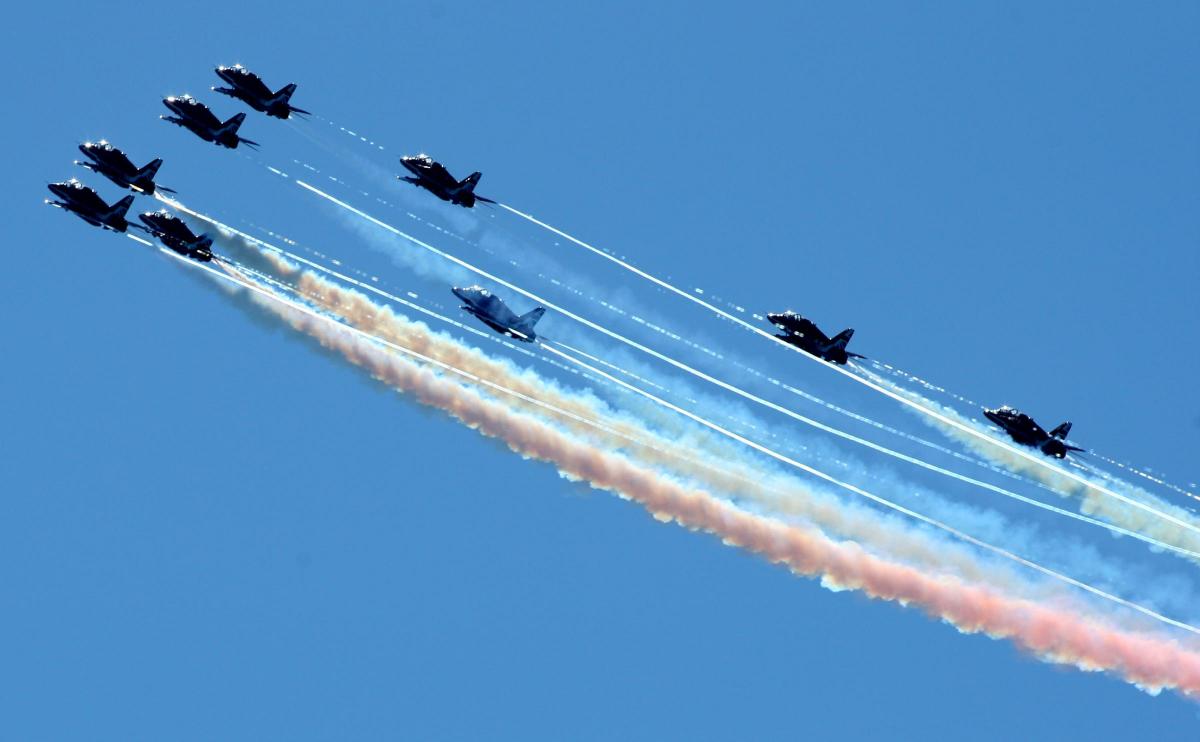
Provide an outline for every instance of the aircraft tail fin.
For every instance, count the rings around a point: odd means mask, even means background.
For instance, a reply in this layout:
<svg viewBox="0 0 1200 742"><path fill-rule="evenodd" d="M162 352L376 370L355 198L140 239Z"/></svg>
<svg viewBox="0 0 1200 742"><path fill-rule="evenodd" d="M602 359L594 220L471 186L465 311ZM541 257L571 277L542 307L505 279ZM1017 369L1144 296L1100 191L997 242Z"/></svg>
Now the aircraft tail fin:
<svg viewBox="0 0 1200 742"><path fill-rule="evenodd" d="M830 349L840 349L844 350L854 333L854 329L845 329L830 340Z"/></svg>
<svg viewBox="0 0 1200 742"><path fill-rule="evenodd" d="M473 193L475 187L478 183L482 174L477 171L466 177L458 184L461 191L469 192Z"/></svg>
<svg viewBox="0 0 1200 742"><path fill-rule="evenodd" d="M153 179L163 162L162 158L158 158L153 160L145 166L137 171L137 177L142 178Z"/></svg>
<svg viewBox="0 0 1200 742"><path fill-rule="evenodd" d="M534 327L544 314L546 310L542 307L538 307L520 316L517 320L515 329L521 332L531 338L534 337Z"/></svg>
<svg viewBox="0 0 1200 742"><path fill-rule="evenodd" d="M1050 436L1061 440L1065 440L1069 434L1072 427L1072 422L1064 422L1055 428L1050 432Z"/></svg>
<svg viewBox="0 0 1200 742"><path fill-rule="evenodd" d="M202 251L209 251L213 242L212 235L205 233L197 237L196 248Z"/></svg>
<svg viewBox="0 0 1200 742"><path fill-rule="evenodd" d="M221 131L236 134L246 116L244 111L233 116L221 125Z"/></svg>
<svg viewBox="0 0 1200 742"><path fill-rule="evenodd" d="M297 86L295 83L290 83L280 88L274 95L275 100L283 103L287 103L292 95L295 91Z"/></svg>
<svg viewBox="0 0 1200 742"><path fill-rule="evenodd" d="M134 195L128 195L113 205L110 211L111 215L115 217L124 218L129 209L132 205L134 201Z"/></svg>

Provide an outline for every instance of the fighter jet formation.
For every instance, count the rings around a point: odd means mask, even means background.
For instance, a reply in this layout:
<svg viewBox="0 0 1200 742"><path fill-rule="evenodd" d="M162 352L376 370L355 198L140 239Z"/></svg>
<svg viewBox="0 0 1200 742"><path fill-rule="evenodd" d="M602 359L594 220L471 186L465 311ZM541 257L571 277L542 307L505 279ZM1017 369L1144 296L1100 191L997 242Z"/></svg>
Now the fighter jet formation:
<svg viewBox="0 0 1200 742"><path fill-rule="evenodd" d="M57 199L45 202L70 212L92 225L123 234L131 228L147 231L174 253L201 263L221 259L212 252L213 238L208 234L196 235L185 222L165 209L143 213L138 217L144 226L130 223L125 217L135 198L130 194L110 206L96 191L73 179L47 185ZM126 154L105 140L83 142L77 149L88 159L75 163L106 178L118 186L146 196L176 192L155 183L155 177L164 160L156 158L138 169ZM214 72L228 87L211 87L214 91L243 102L252 109L277 119L289 119L293 113L306 117L310 113L289 103L298 86L292 82L273 92L258 75L239 64L215 66ZM223 122L204 104L189 95L170 95L162 100L172 114L159 117L187 129L205 141L233 150L244 144L256 148L259 144L238 134L247 114L238 112ZM855 330L847 329L830 338L812 321L791 310L766 315L767 320L781 332L774 337L826 362L841 365L866 356L846 350ZM400 157L400 165L409 173L396 178L421 188L441 200L471 209L479 202L494 204L498 202L474 193L482 174L477 171L458 181L443 165L425 154ZM450 289L463 303L462 308L492 330L507 337L533 344L539 340L534 327L546 311L541 306L519 316L485 287L471 286ZM1082 449L1065 443L1072 424L1064 423L1048 433L1027 415L1009 407L983 410L986 418L1002 428L1016 443L1038 448L1046 455L1061 459Z"/></svg>
<svg viewBox="0 0 1200 742"><path fill-rule="evenodd" d="M465 303L461 308L474 316L497 333L525 342L533 343L538 340L533 328L546 311L543 307L538 307L522 315L518 316L499 298L483 287L475 285L463 288L455 287L451 289L453 294Z"/></svg>
<svg viewBox="0 0 1200 742"><path fill-rule="evenodd" d="M474 189L481 177L481 172L475 172L460 181L456 180L443 165L425 154L414 155L400 158L401 165L413 175L409 176L397 176L398 179L428 190L440 199L468 208L473 208L476 202L497 203L492 200L475 194Z"/></svg>
<svg viewBox="0 0 1200 742"><path fill-rule="evenodd" d="M199 262L207 262L217 259L211 249L213 239L207 234L196 236L183 221L166 210L142 213L139 218L145 226L130 223L125 217L135 198L131 194L110 206L95 191L74 179L47 184L57 200L46 199L46 203L74 214L93 226L122 233L131 228L148 232L177 254ZM74 163L103 176L118 186L151 197L159 192L176 193L173 189L156 184L155 177L164 160L157 157L139 169L122 150L103 140L82 142L77 148L87 158ZM243 144L257 148L258 143L242 137L238 133L247 114L239 112L223 122L205 105L189 95L171 95L162 100L173 115L159 117L187 129L204 140L233 150ZM212 89L242 101L255 110L276 118L287 119L292 113L304 114L308 112L290 105L290 99L297 86L291 83L272 94L259 77L240 65L215 67L216 74L232 87Z"/></svg>

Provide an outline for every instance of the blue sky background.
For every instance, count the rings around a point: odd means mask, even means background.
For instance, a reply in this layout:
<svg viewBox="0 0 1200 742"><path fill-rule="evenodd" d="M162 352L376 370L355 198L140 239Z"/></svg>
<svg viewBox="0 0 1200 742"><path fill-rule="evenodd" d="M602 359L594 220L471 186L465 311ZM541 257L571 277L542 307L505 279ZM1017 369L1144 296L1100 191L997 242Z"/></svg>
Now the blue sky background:
<svg viewBox="0 0 1200 742"><path fill-rule="evenodd" d="M831 328L856 327L855 347L986 403L1014 403L1050 424L1069 418L1082 445L1159 470L1180 484L1199 478L1200 396L1195 387L1200 227L1200 106L1194 93L1200 11L1195 4L916 5L660 4L395 4L373 9L315 3L221 11L129 3L110 11L71 3L11 9L3 51L9 86L6 269L0 275L7 344L2 381L0 575L6 598L0 616L0 739L642 738L646 739L1197 737L1197 706L1169 694L1154 699L1110 677L1056 669L1022 656L1012 645L960 634L913 611L827 591L709 538L656 523L638 508L579 486L403 399L264 323L251 321L217 292L143 250L40 205L45 181L77 175L114 201L118 189L70 164L79 140L106 135L140 162L162 155L161 182L245 227L250 219L357 261L402 288L421 280L369 250L325 211L242 155L218 150L158 121L163 94L193 91L225 118L242 107L209 91L215 64L242 61L275 85L298 81L295 103L386 144L377 155L346 137L342 145L391 172L397 155L425 149L458 171L483 170L482 194L499 197L656 271L761 310L792 306ZM290 125L251 114L243 131L272 163L299 157L339 162ZM651 304L708 333L699 316L573 252L550 256L613 286L614 296ZM415 195L357 172L365 188L406 204ZM840 401L839 387L804 364L791 371ZM754 346L753 364L790 373L770 350Z"/></svg>

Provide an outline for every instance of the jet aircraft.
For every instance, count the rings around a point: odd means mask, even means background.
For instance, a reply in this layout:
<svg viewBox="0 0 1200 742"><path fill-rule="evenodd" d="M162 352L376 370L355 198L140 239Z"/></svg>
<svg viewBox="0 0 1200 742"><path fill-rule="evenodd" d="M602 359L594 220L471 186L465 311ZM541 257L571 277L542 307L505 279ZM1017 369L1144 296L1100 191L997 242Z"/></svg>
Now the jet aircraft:
<svg viewBox="0 0 1200 742"><path fill-rule="evenodd" d="M147 226L148 231L174 252L200 262L210 262L214 258L211 247L213 241L211 236L207 234L196 236L182 220L165 209L155 212L145 212L138 217Z"/></svg>
<svg viewBox="0 0 1200 742"><path fill-rule="evenodd" d="M177 116L160 116L160 118L188 129L206 141L235 150L241 142L256 147L257 143L239 136L237 132L245 117L246 113L238 113L225 122L220 122L208 107L188 95L181 96L169 96L163 99L163 104Z"/></svg>
<svg viewBox="0 0 1200 742"><path fill-rule="evenodd" d="M481 177L481 172L475 172L460 181L456 181L443 165L424 154L400 158L401 165L415 176L397 176L399 179L426 189L442 200L469 208L473 207L477 201L489 203L497 203L492 200L475 194L474 189Z"/></svg>
<svg viewBox="0 0 1200 742"><path fill-rule="evenodd" d="M1064 459L1069 451L1084 451L1084 449L1069 445L1064 442L1073 426L1070 422L1064 422L1048 433L1028 415L1008 406L1003 406L996 409L984 409L984 415L992 422L1004 429L1015 443L1041 449L1044 454L1060 459Z"/></svg>
<svg viewBox="0 0 1200 742"><path fill-rule="evenodd" d="M507 307L504 302L486 289L476 285L464 288L452 287L453 294L465 303L461 308L467 311L496 332L526 342L536 342L537 338L533 327L545 313L545 308L538 307L519 317Z"/></svg>
<svg viewBox="0 0 1200 742"><path fill-rule="evenodd" d="M259 76L239 64L231 66L219 66L215 68L216 74L232 87L211 87L212 90L241 100L257 111L265 113L269 116L281 119L288 119L291 113L309 115L308 111L291 106L289 101L296 88L294 83L283 86L279 91L272 93Z"/></svg>
<svg viewBox="0 0 1200 742"><path fill-rule="evenodd" d="M156 189L174 194L172 189L155 185L154 178L163 161L156 158L142 168L137 168L123 152L103 139L97 142L89 141L79 145L79 149L90 161L75 161L76 164L104 176L119 186L140 192L147 195L152 195Z"/></svg>
<svg viewBox="0 0 1200 742"><path fill-rule="evenodd" d="M63 209L76 215L91 225L122 233L126 232L129 227L140 229L137 225L131 225L126 219L126 214L134 200L134 195L129 195L110 206L92 189L82 184L75 178L68 181L48 184L48 188L60 201L45 200L47 204Z"/></svg>
<svg viewBox="0 0 1200 742"><path fill-rule="evenodd" d="M849 358L866 358L859 354L846 351L846 345L853 335L854 329L846 329L830 340L814 323L791 310L780 313L767 313L767 320L784 332L776 337L826 361L842 365L846 364Z"/></svg>

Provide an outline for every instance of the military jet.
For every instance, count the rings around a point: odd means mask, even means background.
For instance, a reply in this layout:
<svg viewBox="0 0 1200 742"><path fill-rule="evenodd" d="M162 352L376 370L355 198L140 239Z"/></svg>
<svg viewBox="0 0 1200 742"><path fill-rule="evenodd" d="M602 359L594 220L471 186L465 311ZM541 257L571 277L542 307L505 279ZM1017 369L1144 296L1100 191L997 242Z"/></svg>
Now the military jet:
<svg viewBox="0 0 1200 742"><path fill-rule="evenodd" d="M164 105L178 116L160 116L165 120L188 129L206 141L235 150L241 142L257 148L257 143L239 136L237 132L245 117L246 113L238 113L222 124L207 106L188 95L181 96L169 96L163 99Z"/></svg>
<svg viewBox="0 0 1200 742"><path fill-rule="evenodd" d="M401 165L415 176L396 176L401 180L426 189L442 200L469 208L473 207L477 201L488 203L497 203L492 200L475 194L474 189L481 177L481 172L475 172L460 181L456 181L450 174L445 167L424 153L413 156L405 156L400 159Z"/></svg>
<svg viewBox="0 0 1200 742"><path fill-rule="evenodd" d="M129 227L141 229L138 225L132 225L124 217L134 200L134 195L129 195L110 206L92 189L82 184L75 178L68 181L48 184L48 188L60 201L45 200L47 204L63 209L76 215L91 225L122 233L126 232Z"/></svg>
<svg viewBox="0 0 1200 742"><path fill-rule="evenodd" d="M146 195L152 195L156 189L166 192L176 193L171 189L155 185L154 178L163 161L156 158L142 168L136 168L127 156L123 152L104 140L96 142L89 141L79 145L79 149L91 162L75 161L76 164L104 176L119 186L140 192Z"/></svg>
<svg viewBox="0 0 1200 742"><path fill-rule="evenodd" d="M139 219L147 226L149 232L156 237L166 246L180 255L202 262L211 262L214 257L211 249L212 237L207 234L196 236L182 220L165 209L155 212L147 212L139 215Z"/></svg>
<svg viewBox="0 0 1200 742"><path fill-rule="evenodd" d="M1060 459L1064 459L1069 451L1084 451L1084 449L1069 445L1064 442L1073 426L1070 422L1064 422L1048 433L1028 415L1008 406L1003 406L996 409L984 409L984 415L992 422L1004 429L1016 443L1041 449L1044 454Z"/></svg>
<svg viewBox="0 0 1200 742"><path fill-rule="evenodd" d="M859 354L846 351L846 346L854 333L854 329L847 329L830 339L811 321L790 310L782 313L767 313L767 320L784 333L774 336L780 339L826 361L842 365L846 364L849 358L866 358Z"/></svg>
<svg viewBox="0 0 1200 742"><path fill-rule="evenodd" d="M291 113L309 115L308 111L291 106L289 101L296 88L294 83L286 85L273 94L259 76L239 64L231 66L219 66L215 68L216 74L232 87L211 87L212 90L241 100L257 111L265 113L269 116L281 119L288 119Z"/></svg>
<svg viewBox="0 0 1200 742"><path fill-rule="evenodd" d="M545 313L545 308L538 307L519 317L507 307L504 302L486 289L476 285L464 288L452 287L453 294L465 303L461 308L467 311L496 332L524 342L536 342L537 338L533 327Z"/></svg>

